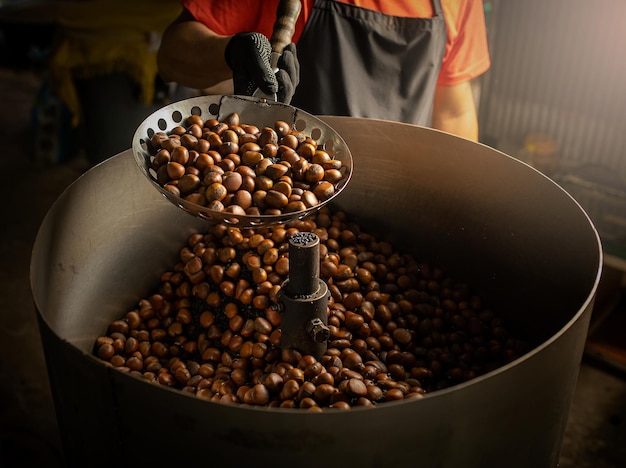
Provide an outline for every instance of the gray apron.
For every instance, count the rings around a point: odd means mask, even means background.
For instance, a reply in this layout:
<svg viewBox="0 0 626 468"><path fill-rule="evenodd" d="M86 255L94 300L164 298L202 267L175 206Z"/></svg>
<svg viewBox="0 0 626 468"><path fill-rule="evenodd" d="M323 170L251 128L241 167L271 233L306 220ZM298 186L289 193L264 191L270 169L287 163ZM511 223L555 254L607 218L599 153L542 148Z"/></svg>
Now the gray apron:
<svg viewBox="0 0 626 468"><path fill-rule="evenodd" d="M432 119L432 108L435 90L447 39L445 23L440 0L434 0L435 17L429 18L411 18L390 16L379 12L329 0L316 0L313 9L297 46L300 63L300 81L291 104L312 114L323 115L339 115L382 119L430 126Z"/></svg>

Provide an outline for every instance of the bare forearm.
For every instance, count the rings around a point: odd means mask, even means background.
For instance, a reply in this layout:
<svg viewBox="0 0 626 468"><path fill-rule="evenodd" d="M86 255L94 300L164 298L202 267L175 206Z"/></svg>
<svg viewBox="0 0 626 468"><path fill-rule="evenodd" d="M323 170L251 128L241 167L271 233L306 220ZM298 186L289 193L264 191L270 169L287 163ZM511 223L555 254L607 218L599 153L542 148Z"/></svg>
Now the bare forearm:
<svg viewBox="0 0 626 468"><path fill-rule="evenodd" d="M183 86L198 89L208 88L232 78L232 72L225 61L224 52L230 36L219 36L202 24L192 20L183 14L179 20L168 27L164 33L157 57L157 61L160 75L165 81L178 83Z"/></svg>
<svg viewBox="0 0 626 468"><path fill-rule="evenodd" d="M478 141L478 123L474 101L470 83L466 82L455 86L438 86L437 88L433 110L433 118L432 127L450 133L472 140Z"/></svg>

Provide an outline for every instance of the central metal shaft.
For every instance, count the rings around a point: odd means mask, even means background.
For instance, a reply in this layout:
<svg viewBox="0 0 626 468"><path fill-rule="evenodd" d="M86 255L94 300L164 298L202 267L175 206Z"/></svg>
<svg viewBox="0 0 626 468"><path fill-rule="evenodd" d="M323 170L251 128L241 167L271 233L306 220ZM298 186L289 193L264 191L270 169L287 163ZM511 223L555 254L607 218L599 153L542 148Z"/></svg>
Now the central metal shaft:
<svg viewBox="0 0 626 468"><path fill-rule="evenodd" d="M310 354L319 359L326 351L329 332L327 325L328 305L330 294L326 283L319 278L320 264L319 252L320 242L318 236L310 232L299 232L289 237L289 279L282 284L280 301L282 305L281 331L281 342L283 347L296 349L303 354Z"/></svg>

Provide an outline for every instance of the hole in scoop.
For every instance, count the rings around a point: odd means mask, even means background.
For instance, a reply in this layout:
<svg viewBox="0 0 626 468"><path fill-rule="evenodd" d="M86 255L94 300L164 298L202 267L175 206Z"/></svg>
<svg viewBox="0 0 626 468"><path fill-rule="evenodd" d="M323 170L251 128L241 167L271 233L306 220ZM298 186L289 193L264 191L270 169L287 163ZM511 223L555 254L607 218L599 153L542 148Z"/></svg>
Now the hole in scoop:
<svg viewBox="0 0 626 468"><path fill-rule="evenodd" d="M179 111L175 111L172 113L172 117L173 121L178 123L182 121L182 113Z"/></svg>
<svg viewBox="0 0 626 468"><path fill-rule="evenodd" d="M294 125L297 130L300 131L304 131L306 128L306 122L302 119L298 119L295 123Z"/></svg>
<svg viewBox="0 0 626 468"><path fill-rule="evenodd" d="M232 218L224 218L222 221L227 224L236 225L240 224L239 223L239 219L231 217Z"/></svg>
<svg viewBox="0 0 626 468"><path fill-rule="evenodd" d="M316 140L320 139L321 135L322 137L322 132L319 128L315 128L311 130L311 138L312 138Z"/></svg>

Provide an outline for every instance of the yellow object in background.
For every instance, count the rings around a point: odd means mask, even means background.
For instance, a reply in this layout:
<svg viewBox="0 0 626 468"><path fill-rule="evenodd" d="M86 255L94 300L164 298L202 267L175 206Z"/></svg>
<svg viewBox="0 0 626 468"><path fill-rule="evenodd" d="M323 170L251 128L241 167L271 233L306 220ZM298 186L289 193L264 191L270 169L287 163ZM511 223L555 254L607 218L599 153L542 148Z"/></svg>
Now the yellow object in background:
<svg viewBox="0 0 626 468"><path fill-rule="evenodd" d="M154 85L157 74L156 54L161 36L166 27L181 11L180 3L176 0L91 0L76 2L47 2L35 11L41 20L57 23L60 27L60 35L50 57L49 70L52 89L72 113L72 125L77 126L81 121L81 106L74 83L74 79L83 79L113 73L125 73L139 86L139 104L150 104L154 97Z"/></svg>
<svg viewBox="0 0 626 468"><path fill-rule="evenodd" d="M523 148L517 153L517 158L529 164L548 176L553 176L558 169L559 159L559 146L556 140L549 135L540 132L528 134L525 138Z"/></svg>

